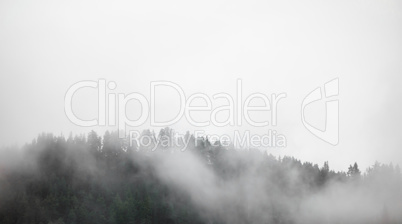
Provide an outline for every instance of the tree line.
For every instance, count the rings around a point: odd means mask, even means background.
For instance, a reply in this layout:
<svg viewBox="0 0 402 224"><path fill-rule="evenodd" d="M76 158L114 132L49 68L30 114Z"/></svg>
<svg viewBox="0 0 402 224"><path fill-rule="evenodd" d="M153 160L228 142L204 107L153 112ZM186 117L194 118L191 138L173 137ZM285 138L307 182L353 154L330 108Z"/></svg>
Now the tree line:
<svg viewBox="0 0 402 224"><path fill-rule="evenodd" d="M106 132L102 137L93 131L86 135L63 137L50 134L42 134L36 139L22 147L22 156L14 161L14 166L0 165L0 223L76 224L81 223L114 223L119 224L142 223L227 223L227 219L222 218L223 212L214 212L194 204L192 196L172 186L159 178L153 165L154 151L148 150L154 146L129 145L127 139L120 139L117 132ZM165 157L175 153L192 153L222 182L238 181L258 158L258 165L253 165L258 176L278 189L275 194L285 195L289 198L303 197L320 191L333 182L344 183L355 186L369 186L374 181L381 180L384 185L389 185L393 188L401 188L401 175L399 166L376 163L362 173L357 163L351 164L346 172L331 170L327 161L321 166L308 162L304 162L292 157L276 157L254 150L244 151L222 146L219 142L212 143L206 138L196 138L188 133L185 137L191 144L185 152L176 148L159 146L155 149ZM280 203L271 203L265 210L271 218L265 223L295 223L281 207ZM255 217L240 206L233 205L238 214L243 214L239 223L254 222ZM159 138L170 136L171 129L167 128L161 130L157 136L148 129L141 134ZM2 155L4 159L11 155L13 151L5 148ZM289 172L297 172L297 185L289 176ZM386 208L381 219L388 219Z"/></svg>

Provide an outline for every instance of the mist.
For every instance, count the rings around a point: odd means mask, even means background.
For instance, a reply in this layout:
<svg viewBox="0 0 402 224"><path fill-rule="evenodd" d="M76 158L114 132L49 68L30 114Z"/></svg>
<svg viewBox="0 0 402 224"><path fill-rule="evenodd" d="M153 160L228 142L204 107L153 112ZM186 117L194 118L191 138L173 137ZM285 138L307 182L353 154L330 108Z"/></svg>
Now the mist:
<svg viewBox="0 0 402 224"><path fill-rule="evenodd" d="M218 142L211 143L208 139L187 135L191 143L185 148L157 145L127 145L127 139L118 138L117 132L107 132L102 139L94 131L87 136L71 136L67 139L44 134L18 151L14 150L3 150L1 166L0 181L0 222L8 223L120 223L290 223L401 223L402 193L402 180L399 166L374 164L364 171L360 171L357 164L351 164L347 173L331 170L328 163L321 166L289 157L278 158L256 149L239 149L223 146ZM162 138L161 134L154 136L154 140ZM154 132L144 131L143 134L149 134ZM177 138L169 140L179 142Z"/></svg>
<svg viewBox="0 0 402 224"><path fill-rule="evenodd" d="M399 165L402 161L400 130L402 126L402 87L402 0L293 0L279 1L269 0L139 1L117 0L35 0L0 0L0 223L76 224L221 223L319 224L328 223L402 223L402 179ZM144 137L147 141L136 141L136 137Z"/></svg>

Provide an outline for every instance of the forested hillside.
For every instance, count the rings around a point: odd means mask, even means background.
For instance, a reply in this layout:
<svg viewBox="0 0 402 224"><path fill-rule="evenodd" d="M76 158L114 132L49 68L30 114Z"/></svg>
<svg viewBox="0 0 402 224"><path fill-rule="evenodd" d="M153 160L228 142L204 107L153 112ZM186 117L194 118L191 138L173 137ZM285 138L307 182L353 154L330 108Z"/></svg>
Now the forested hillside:
<svg viewBox="0 0 402 224"><path fill-rule="evenodd" d="M1 149L0 170L0 223L60 223L114 223L118 224L141 223L401 223L402 184L399 166L375 164L366 170L361 170L356 163L350 165L347 172L338 172L331 170L327 162L321 165L304 162L288 157L278 158L256 150L238 150L231 147L224 147L218 142L211 143L208 139L195 138L188 133L184 139L169 139L176 142L190 140L190 144L187 148L160 146L155 147L138 145L129 145L127 139L119 139L116 132L107 132L102 138L93 131L86 136L66 137L43 134L21 149L7 148ZM150 131L144 131L142 135L149 135L156 139L168 136L169 129L164 129L156 136Z"/></svg>

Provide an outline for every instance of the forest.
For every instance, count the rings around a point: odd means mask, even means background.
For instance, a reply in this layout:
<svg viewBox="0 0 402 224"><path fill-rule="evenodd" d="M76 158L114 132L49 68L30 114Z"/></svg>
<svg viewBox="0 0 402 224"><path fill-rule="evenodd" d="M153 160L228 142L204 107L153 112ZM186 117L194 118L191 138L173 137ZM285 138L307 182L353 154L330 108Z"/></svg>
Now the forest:
<svg viewBox="0 0 402 224"><path fill-rule="evenodd" d="M219 142L211 142L206 138L196 138L188 132L183 139L170 138L172 129L164 128L157 134L147 129L141 133L155 139L163 138L180 143L188 140L191 144L184 150L179 147L175 147L129 144L128 140L119 138L117 132L106 132L102 137L93 131L86 135L63 137L50 134L42 134L30 143L20 147L3 147L0 151L0 223L64 224L97 223L129 224L140 223L310 223L402 223L402 180L399 165L376 163L363 170L355 163L345 168L346 172L332 170L327 162L319 165L308 162L304 162L292 157L278 157L253 149L243 150L228 146L224 146Z"/></svg>

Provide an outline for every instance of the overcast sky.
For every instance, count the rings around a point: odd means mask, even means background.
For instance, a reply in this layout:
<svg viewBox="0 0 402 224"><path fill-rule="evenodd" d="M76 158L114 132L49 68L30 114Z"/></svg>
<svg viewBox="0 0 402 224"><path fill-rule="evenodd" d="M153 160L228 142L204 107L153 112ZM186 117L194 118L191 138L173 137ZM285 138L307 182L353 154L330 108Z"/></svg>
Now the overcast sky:
<svg viewBox="0 0 402 224"><path fill-rule="evenodd" d="M199 92L211 95L222 92L235 96L237 79L242 79L244 96L257 91L269 96L273 93L286 93L287 97L278 104L278 123L276 127L252 127L246 124L222 127L209 126L202 129L211 134L231 133L235 130L248 130L258 134L266 133L268 129L274 129L287 137L287 148L268 150L277 155L291 155L303 160L318 163L329 161L330 167L339 170L346 170L348 165L356 161L364 168L372 164L377 160L384 163L402 163L401 131L402 123L401 91L402 57L402 2L392 0L342 1L184 1L38 1L0 0L0 145L22 144L30 141L42 132L62 133L66 136L70 133L86 133L92 129L102 132L116 127L102 127L82 128L70 122L64 112L64 97L69 87L78 81L103 79L116 82L117 88L109 93L125 93L138 92L149 98L151 81L166 80L179 84L187 96ZM300 112L302 101L307 94L335 78L339 78L339 145L333 146L315 137L302 125ZM73 103L74 111L83 118L94 118L97 113L97 90L86 89L76 94ZM177 113L178 97L170 89L158 94L156 104L159 118L173 116ZM325 126L325 102L318 102L306 109L306 119L315 126ZM179 132L197 129L183 119L171 127ZM134 119L138 114L138 105L132 103L127 110ZM139 128L152 128L149 121ZM257 117L263 118L268 115L258 112ZM215 107L222 102L213 102Z"/></svg>

